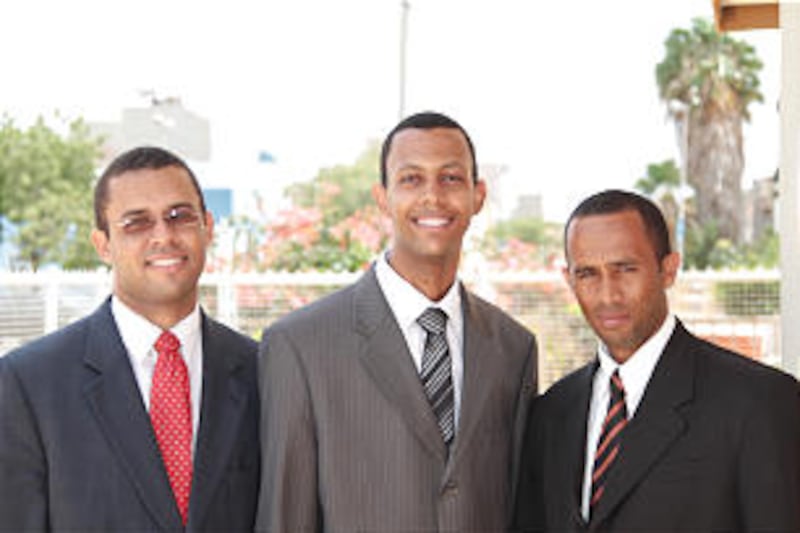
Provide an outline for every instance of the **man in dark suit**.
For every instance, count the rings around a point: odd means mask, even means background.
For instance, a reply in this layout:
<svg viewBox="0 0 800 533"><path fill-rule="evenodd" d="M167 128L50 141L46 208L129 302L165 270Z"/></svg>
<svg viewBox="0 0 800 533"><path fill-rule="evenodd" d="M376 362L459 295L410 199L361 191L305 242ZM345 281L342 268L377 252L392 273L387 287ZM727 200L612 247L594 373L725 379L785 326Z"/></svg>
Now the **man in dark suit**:
<svg viewBox="0 0 800 533"><path fill-rule="evenodd" d="M555 531L606 530L613 531L800 531L800 407L797 382L793 377L706 342L689 333L668 308L666 291L673 283L680 264L680 255L671 251L667 227L660 211L652 202L632 193L610 189L585 199L570 216L565 230L566 278L586 318L600 340L598 359L553 385L532 410L523 456L523 470L514 517L518 530Z"/></svg>
<svg viewBox="0 0 800 533"><path fill-rule="evenodd" d="M533 335L498 309L465 290L456 278L462 240L473 216L482 208L486 186L478 177L473 146L465 131L452 119L436 113L420 113L403 120L386 136L381 155L382 182L372 189L379 207L391 220L395 234L392 246L357 283L284 318L265 331L260 357L260 381L262 396L262 431L271 436L263 442L263 465L257 531L497 531L508 527L517 461L527 409L535 392L536 346Z"/></svg>
<svg viewBox="0 0 800 533"><path fill-rule="evenodd" d="M113 161L100 178L95 189L96 228L91 237L100 257L113 268L113 295L91 315L0 358L0 531L249 531L253 529L259 474L256 343L205 316L198 304L198 281L212 237L213 223L193 173L183 161L163 149L144 147L126 152Z"/></svg>

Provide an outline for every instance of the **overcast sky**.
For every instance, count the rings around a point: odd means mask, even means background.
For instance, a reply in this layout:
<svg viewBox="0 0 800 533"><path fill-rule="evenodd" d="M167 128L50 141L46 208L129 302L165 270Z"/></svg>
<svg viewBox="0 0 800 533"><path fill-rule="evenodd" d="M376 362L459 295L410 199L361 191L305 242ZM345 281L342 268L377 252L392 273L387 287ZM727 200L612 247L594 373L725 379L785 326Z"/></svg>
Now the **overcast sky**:
<svg viewBox="0 0 800 533"><path fill-rule="evenodd" d="M211 120L214 168L252 168L260 149L274 154L280 179L309 179L319 167L352 162L371 138L380 138L398 119L400 0L313 0L197 2L182 0L91 1L87 0L4 0L0 5L0 111L23 119L58 109L68 116L100 121L118 120L122 107L144 105L140 90L154 90L161 96L179 96L187 109ZM482 164L503 165L508 169L493 193L509 200L517 191L544 194L546 218L560 221L580 198L605 186L630 187L650 163L678 156L674 131L658 98L653 69L664 53L663 43L672 28L689 26L694 16L712 16L712 0L646 0L537 2L530 0L410 0L406 112L433 108L451 114L471 132ZM754 44L766 67L762 75L765 102L753 107L753 122L746 130L746 180L769 175L776 169L779 150L777 105L780 66L778 30L736 34Z"/></svg>

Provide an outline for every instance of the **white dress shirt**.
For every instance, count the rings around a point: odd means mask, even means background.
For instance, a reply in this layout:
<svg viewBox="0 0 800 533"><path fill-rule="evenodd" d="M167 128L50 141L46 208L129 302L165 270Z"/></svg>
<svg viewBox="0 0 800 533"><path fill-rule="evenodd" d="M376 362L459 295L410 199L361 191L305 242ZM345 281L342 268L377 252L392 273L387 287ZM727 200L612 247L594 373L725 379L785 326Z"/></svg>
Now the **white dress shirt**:
<svg viewBox="0 0 800 533"><path fill-rule="evenodd" d="M397 273L388 262L384 252L376 261L375 272L380 287L404 336L418 374L421 370L422 360L427 333L416 321L428 307L440 308L447 316L446 333L451 363L451 368L454 391L454 422L457 430L460 410L463 375L463 314L461 304L460 282L456 280L442 299L437 302L433 302Z"/></svg>
<svg viewBox="0 0 800 533"><path fill-rule="evenodd" d="M633 418L657 363L675 327L676 321L674 315L669 314L662 325L653 336L649 339L621 366L612 357L603 343L599 343L598 352L599 366L593 378L592 391L589 414L587 422L587 436L581 506L582 517L588 521L590 508L591 479L596 448L602 431L602 425L607 413L610 395L609 382L611 375L618 369L625 391L626 408L629 420Z"/></svg>
<svg viewBox="0 0 800 533"><path fill-rule="evenodd" d="M154 346L162 332L161 328L155 325L131 309L116 297L112 297L111 310L128 354L131 364L145 408L149 413L150 395L153 375L158 355ZM194 454L197 432L199 424L202 381L202 348L201 315L197 304L193 311L170 330L181 341L180 352L188 369L190 385L190 403L192 419L192 453Z"/></svg>

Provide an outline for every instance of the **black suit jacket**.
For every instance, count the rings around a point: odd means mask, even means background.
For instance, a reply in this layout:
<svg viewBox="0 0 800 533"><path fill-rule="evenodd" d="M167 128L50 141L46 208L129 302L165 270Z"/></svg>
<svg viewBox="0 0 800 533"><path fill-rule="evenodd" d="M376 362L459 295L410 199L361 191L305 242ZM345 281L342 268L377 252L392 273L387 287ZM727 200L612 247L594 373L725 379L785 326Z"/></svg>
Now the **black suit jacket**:
<svg viewBox="0 0 800 533"><path fill-rule="evenodd" d="M656 367L638 409L623 433L619 455L609 474L604 495L587 525L580 514L587 420L595 362L559 381L536 403L529 420L525 443L521 484L515 512L516 529L543 531L611 530L624 531L800 531L800 396L795 378L693 337L679 322Z"/></svg>
<svg viewBox="0 0 800 533"><path fill-rule="evenodd" d="M162 531L183 529L150 422L125 349L110 310L110 300L86 318L0 358L0 531ZM201 413L195 452L193 481L187 531L232 531L253 529L260 466L258 443L258 399L256 375L257 343L203 316L203 378Z"/></svg>

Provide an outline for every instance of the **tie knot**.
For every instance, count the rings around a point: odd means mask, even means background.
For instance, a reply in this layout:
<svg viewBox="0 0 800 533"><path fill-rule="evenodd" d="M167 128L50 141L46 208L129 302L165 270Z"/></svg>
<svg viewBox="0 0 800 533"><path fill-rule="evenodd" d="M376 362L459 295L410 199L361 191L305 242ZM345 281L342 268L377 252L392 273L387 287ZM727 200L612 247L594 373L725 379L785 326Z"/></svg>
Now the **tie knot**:
<svg viewBox="0 0 800 533"><path fill-rule="evenodd" d="M418 324L427 332L433 334L440 334L444 331L447 318L445 312L438 308L430 307L425 310L417 320Z"/></svg>
<svg viewBox="0 0 800 533"><path fill-rule="evenodd" d="M158 354L176 354L180 347L180 341L174 334L169 331L164 331L159 337L154 346Z"/></svg>
<svg viewBox="0 0 800 533"><path fill-rule="evenodd" d="M625 394L625 389L618 370L615 370L610 379L610 389L612 398L624 398Z"/></svg>

